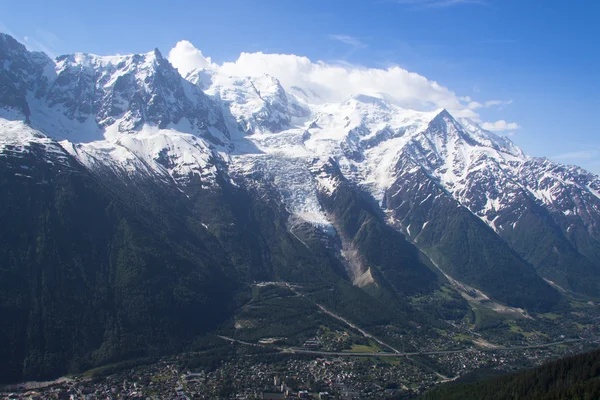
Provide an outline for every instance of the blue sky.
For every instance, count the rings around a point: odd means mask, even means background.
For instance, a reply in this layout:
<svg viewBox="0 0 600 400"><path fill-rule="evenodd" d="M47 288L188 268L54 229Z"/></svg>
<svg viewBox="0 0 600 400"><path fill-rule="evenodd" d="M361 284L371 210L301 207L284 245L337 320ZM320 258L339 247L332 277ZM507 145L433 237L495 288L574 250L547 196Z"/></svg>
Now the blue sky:
<svg viewBox="0 0 600 400"><path fill-rule="evenodd" d="M585 0L259 0L179 1L169 5L163 1L122 1L106 0L99 2L56 0L33 0L18 2L4 0L0 4L0 30L13 35L33 50L43 50L53 55L82 51L103 55L146 52L158 47L166 56L179 40L188 40L216 63L236 60L242 52L295 54L337 65L383 68L398 66L437 82L465 100L468 96L482 105L475 108L482 121L496 124L500 134L507 134L529 154L580 165L600 174L600 53L597 41L600 36L600 1ZM485 101L501 101L484 107Z"/></svg>

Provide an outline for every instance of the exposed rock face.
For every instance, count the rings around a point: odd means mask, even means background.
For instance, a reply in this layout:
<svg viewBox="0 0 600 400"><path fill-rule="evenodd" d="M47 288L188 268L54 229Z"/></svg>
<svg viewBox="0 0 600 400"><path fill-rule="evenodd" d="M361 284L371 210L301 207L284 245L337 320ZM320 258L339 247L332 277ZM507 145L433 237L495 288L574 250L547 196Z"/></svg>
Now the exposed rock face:
<svg viewBox="0 0 600 400"><path fill-rule="evenodd" d="M231 305L209 286L222 281L232 297L235 284L259 280L308 281L347 280L373 296L407 308L406 296L432 292L439 283L433 267L507 305L536 311L552 308L561 296L544 278L564 289L595 297L600 295L600 179L581 169L527 156L511 141L484 130L470 120L457 120L445 110L426 112L403 109L381 99L359 94L339 104L325 104L313 93L300 87L286 88L274 77L228 77L207 69L192 71L185 80L157 50L139 55L104 57L87 54L64 55L53 61L43 54L30 51L10 37L0 34L0 165L7 189L4 199L12 208L23 197L23 214L32 213L31 238L43 237L45 217L58 214L51 228L73 240L84 234L84 226L68 227L84 214L70 215L68 211L87 209L79 200L98 198L90 207L95 216L89 223L102 229L96 238L107 245L100 249L85 241L72 254L95 251L99 258L75 258L64 265L58 262L64 254L52 243L40 242L47 257L42 259L64 278L72 268L82 282L91 282L81 260L112 265L94 272L103 286L97 298L108 301L115 270L127 277L138 276L126 267L135 264L144 283L168 279L169 289L159 295L188 310L201 310L212 324L218 322L208 306L225 302L224 311ZM114 343L118 330L135 323L130 312L119 326L119 307L134 307L120 302L97 329L109 329L110 337L81 338L82 364L90 361L100 345L106 361L121 353ZM34 253L23 240L18 247L27 257L16 257L7 246L0 253L12 262L12 279ZM12 328L22 333L33 327L24 323L30 302L16 302ZM44 188L57 186L66 193L50 191L42 204L31 200ZM38 362L25 373L38 376L53 368ZM12 354L11 369L32 355ZM131 260L126 257L128 249L144 249ZM153 343L163 343L171 332L161 332ZM42 266L27 278L42 280ZM156 253L143 245L145 239L159 247ZM209 282L195 289L181 282ZM186 273L176 272L176 263L187 266ZM169 307L157 321L168 322ZM135 286L130 279L117 293ZM153 330L154 319L143 324Z"/></svg>

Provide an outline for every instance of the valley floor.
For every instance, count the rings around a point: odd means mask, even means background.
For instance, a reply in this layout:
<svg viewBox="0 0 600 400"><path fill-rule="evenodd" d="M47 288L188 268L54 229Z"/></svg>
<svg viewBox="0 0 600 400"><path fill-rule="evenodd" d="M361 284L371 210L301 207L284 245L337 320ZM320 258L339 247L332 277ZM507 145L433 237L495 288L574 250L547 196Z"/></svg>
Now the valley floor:
<svg viewBox="0 0 600 400"><path fill-rule="evenodd" d="M390 354L386 357L380 354L366 355L351 354L315 355L296 353L272 352L236 342L202 353L188 353L104 376L102 371L94 371L85 375L62 380L37 389L31 382L28 387L7 387L1 398L28 398L51 399L59 398L86 399L106 398L111 399L129 398L156 399L170 398L187 399L234 399L287 398L284 393L289 392L289 398L298 398L298 391L308 390L310 398L319 398L319 393L328 392L331 398L349 399L354 398L414 398L429 388L445 381L436 370L436 364L441 363L460 374L483 368L491 368L498 371L507 372L539 365L549 360L578 353L593 348L593 344L586 341L577 341L544 348L480 350L472 348L464 352L455 352L433 355L406 355Z"/></svg>
<svg viewBox="0 0 600 400"><path fill-rule="evenodd" d="M411 399L440 384L476 372L481 375L511 372L536 366L551 360L597 348L600 342L600 311L597 304L572 300L568 312L520 317L514 313L505 314L472 304L473 311L471 317L448 323L447 329L417 328L418 333L403 338L390 326L364 326L348 321L325 305L316 302L307 288L282 282L256 283L255 298L239 310L233 327L224 327L219 334L209 335L196 345L197 351L184 353L174 357L136 360L99 368L80 375L52 382L12 385L0 390L0 398L79 399L105 398L110 399L132 398L227 399L298 398L298 392L306 390L309 398L328 398ZM297 321L293 327L297 334L289 337L279 336L278 322L286 327ZM281 315L298 309L299 304L304 306L307 315L295 314L291 320L282 320ZM416 298L413 305L423 304L428 299ZM274 335L259 337L263 331Z"/></svg>

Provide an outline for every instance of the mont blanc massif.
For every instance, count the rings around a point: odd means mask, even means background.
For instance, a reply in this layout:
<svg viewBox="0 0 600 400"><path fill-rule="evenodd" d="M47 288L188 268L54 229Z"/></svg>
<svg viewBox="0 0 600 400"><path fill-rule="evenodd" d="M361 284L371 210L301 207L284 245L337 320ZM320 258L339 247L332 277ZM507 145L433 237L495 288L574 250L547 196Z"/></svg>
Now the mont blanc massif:
<svg viewBox="0 0 600 400"><path fill-rule="evenodd" d="M512 346L531 347L539 359L546 344L564 341L561 350L595 340L600 286L600 177L581 168L527 155L508 138L485 130L472 120L454 117L446 110L419 111L403 108L383 97L357 93L340 103L325 102L310 88L284 87L275 76L228 76L209 68L197 69L183 77L159 51L126 56L100 56L79 53L50 58L41 52L32 52L8 35L0 35L0 358L0 375L5 383L53 378L130 360L179 354L216 342L283 352L361 351L385 354L430 354L427 370L436 379L455 377L475 357L442 371L440 351L501 352ZM328 342L339 343L349 336L357 341L334 351Z"/></svg>

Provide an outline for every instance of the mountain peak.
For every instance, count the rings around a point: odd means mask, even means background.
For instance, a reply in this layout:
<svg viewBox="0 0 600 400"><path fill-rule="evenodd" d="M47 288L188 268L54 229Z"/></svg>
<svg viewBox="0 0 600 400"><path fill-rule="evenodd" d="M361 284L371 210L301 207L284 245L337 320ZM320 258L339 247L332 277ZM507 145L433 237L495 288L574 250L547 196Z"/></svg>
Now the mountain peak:
<svg viewBox="0 0 600 400"><path fill-rule="evenodd" d="M231 277L240 288L257 281L305 282L318 288L330 278L349 280L340 289L375 284L362 295L379 294L387 301L397 294L410 306L415 295L441 305L436 287L421 295L411 287L427 288L436 276L421 260L428 258L450 279L441 281L507 306L543 310L557 302L558 294L541 276L569 290L596 297L600 290L600 185L598 178L547 160L528 160L510 140L483 129L473 121L454 118L446 108L419 111L402 108L390 95L353 89L354 96L327 102L306 88L285 87L272 75L230 76L216 66L195 70L184 79L158 49L142 54L107 56L79 53L48 60L3 34L0 43L0 167L6 213L0 214L0 234L8 237L23 226L33 229L19 236L17 258L0 247L0 264L14 268L14 276L31 270L42 275L29 277L41 281L44 273L70 278L72 269L82 273L66 283L46 279L50 287L79 288L71 282L87 282L108 297L95 302L102 313L118 292L107 286L115 272L124 276L118 287L138 305L138 287L149 287L151 294L164 287L163 282L183 282L184 286L169 287L156 298L169 300L141 304L142 312L156 303L174 305L185 324L200 313L186 307L192 299L209 304L190 290L202 287L194 280L164 274L186 270L211 286L213 281L192 263L205 262ZM113 323L121 316L116 308L106 327L93 325L72 348L116 348L113 336L144 342ZM40 254L49 256L30 268L31 239L72 232L72 236L44 241ZM0 363L0 374L16 366L45 362L37 348L31 355L13 356L13 364ZM35 308L24 309L9 329L15 332L30 315L38 315ZM56 330L97 313L90 309L56 326ZM24 338L44 323L44 315L22 330ZM72 297L88 307L87 285ZM76 252L60 243L75 243L82 238L90 240ZM39 157L47 162L38 174L33 175ZM420 301L408 310L434 309ZM137 325L138 309L124 327ZM90 355L77 355L73 363L94 358ZM208 256L214 253L224 264L214 264ZM169 333L145 325L142 331ZM108 275L95 278L94 266ZM103 249L111 253L86 260ZM0 289L13 305L12 292ZM66 174L62 165L72 165L73 173ZM157 258L159 248L165 248L165 258ZM100 331L97 344L87 341ZM159 328L173 323L156 320ZM94 200L105 193L108 197L100 203ZM18 293L29 293L25 283ZM28 207L12 215L23 203ZM143 278L148 271L159 275Z"/></svg>
<svg viewBox="0 0 600 400"><path fill-rule="evenodd" d="M0 33L0 51L4 50L5 47L18 49L22 51L26 51L26 47L15 39L10 35L4 33Z"/></svg>
<svg viewBox="0 0 600 400"><path fill-rule="evenodd" d="M454 123L458 124L457 120L454 117L446 108L441 108L433 112L434 116L431 121L432 123L435 121L446 123Z"/></svg>
<svg viewBox="0 0 600 400"><path fill-rule="evenodd" d="M436 117L440 117L453 118L452 116L446 108L440 108L435 111Z"/></svg>
<svg viewBox="0 0 600 400"><path fill-rule="evenodd" d="M34 51L29 51L24 45L8 34L0 33L0 61L5 60L10 63L19 61L22 62L31 62L35 64L45 64L51 60L45 53ZM25 61L24 57L29 60ZM26 66L21 65L21 68ZM7 68L6 64L4 68Z"/></svg>
<svg viewBox="0 0 600 400"><path fill-rule="evenodd" d="M152 53L153 53L154 57L158 60L164 59L163 55L162 54L158 48L155 48Z"/></svg>
<svg viewBox="0 0 600 400"><path fill-rule="evenodd" d="M148 53L103 56L91 53L83 53L79 52L71 54L68 54L57 57L56 61L58 70L62 70L67 65L75 66L79 68L106 69L104 68L115 69L124 69L131 65L142 65L147 64L148 68L155 63L161 64L166 60L157 47Z"/></svg>
<svg viewBox="0 0 600 400"><path fill-rule="evenodd" d="M456 120L444 107L432 113L433 117L429 123L429 129L440 134L448 135L452 133L459 133L460 129L460 124Z"/></svg>

